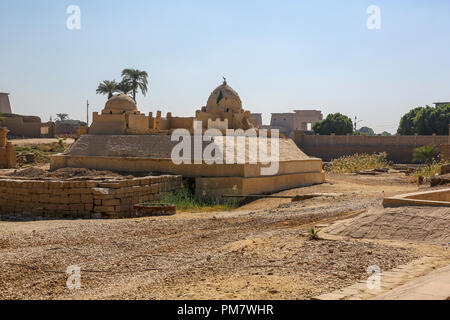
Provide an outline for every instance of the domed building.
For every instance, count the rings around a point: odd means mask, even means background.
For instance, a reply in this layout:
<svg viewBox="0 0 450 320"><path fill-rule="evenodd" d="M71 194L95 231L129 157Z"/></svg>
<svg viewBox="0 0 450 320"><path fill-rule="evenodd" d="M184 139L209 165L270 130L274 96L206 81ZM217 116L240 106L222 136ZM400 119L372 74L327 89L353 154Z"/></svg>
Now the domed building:
<svg viewBox="0 0 450 320"><path fill-rule="evenodd" d="M293 140L276 136L251 136L241 135L223 136L224 129L240 129L247 130L253 128L250 118L250 112L243 109L241 98L225 81L212 91L205 106L196 112L195 117L173 117L170 111L164 118L159 110L155 116L150 112L148 116L140 114L134 100L123 94L111 97L100 114L93 113L93 122L87 133L80 136L72 146L62 154L51 156L51 170L67 167L78 167L126 172L155 172L181 175L195 181L195 191L198 196L220 196L232 194L244 195L275 192L291 188L325 182L321 159L309 157L297 147ZM220 129L222 134L215 135L208 141L202 139L198 142L195 135L194 120L201 121L203 129ZM184 129L182 134L171 135L176 129ZM263 149L271 158L264 157ZM196 158L200 149L200 159ZM265 148L260 150L254 148Z"/></svg>
<svg viewBox="0 0 450 320"><path fill-rule="evenodd" d="M144 134L149 134L149 121L148 117L138 111L136 103L132 98L125 94L119 94L112 97L106 102L105 107L99 115L97 111L93 113L93 121L89 129L89 134L104 135Z"/></svg>
<svg viewBox="0 0 450 320"><path fill-rule="evenodd" d="M132 113L137 112L137 107L136 103L132 98L125 94L120 94L112 97L106 102L104 110L103 109L102 114L108 113L112 114L113 113L120 113L120 114L128 112L128 113Z"/></svg>
<svg viewBox="0 0 450 320"><path fill-rule="evenodd" d="M246 130L252 128L253 126L250 120L250 112L243 110L241 100L237 92L228 85L224 77L224 82L213 91L208 98L206 106L196 112L196 120L202 121L204 129L214 128L223 129L242 129Z"/></svg>

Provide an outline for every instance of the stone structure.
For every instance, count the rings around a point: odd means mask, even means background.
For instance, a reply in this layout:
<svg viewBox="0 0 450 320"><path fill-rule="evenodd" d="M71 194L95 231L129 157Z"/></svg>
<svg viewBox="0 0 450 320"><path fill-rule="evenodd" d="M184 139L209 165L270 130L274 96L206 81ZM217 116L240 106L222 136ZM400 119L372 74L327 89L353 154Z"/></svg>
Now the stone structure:
<svg viewBox="0 0 450 320"><path fill-rule="evenodd" d="M8 129L4 127L0 127L0 167L1 169L10 168L14 168L16 165L16 155L15 150L12 144L12 143L7 141L7 135L9 131Z"/></svg>
<svg viewBox="0 0 450 320"><path fill-rule="evenodd" d="M262 119L262 114L260 113L251 113L250 118L250 120L254 127L259 128L261 128L263 126Z"/></svg>
<svg viewBox="0 0 450 320"><path fill-rule="evenodd" d="M9 98L9 93L0 93L0 112L2 113L6 113L10 114L12 113Z"/></svg>
<svg viewBox="0 0 450 320"><path fill-rule="evenodd" d="M69 136L73 136L77 135L78 129L81 127L85 127L87 123L79 120L58 120L56 121L55 122L55 133L58 137Z"/></svg>
<svg viewBox="0 0 450 320"><path fill-rule="evenodd" d="M108 100L100 115L96 112L93 113L93 121L89 131L90 134L98 134L102 135L117 134L123 135L124 134L149 134L149 118L138 111L135 101L126 94L119 94Z"/></svg>
<svg viewBox="0 0 450 320"><path fill-rule="evenodd" d="M229 193L241 194L271 192L306 185L324 182L321 159L307 157L291 139L264 137L246 137L239 133L231 137L224 137L216 133L208 142L202 141L201 135L206 129L216 128L223 134L228 129L252 129L257 132L250 120L251 116L249 111L244 111L239 95L225 82L215 89L208 98L206 106L197 111L195 118L173 117L169 111L166 118L161 117L161 111L157 112L155 118L151 112L148 117L140 114L133 100L123 95L115 96L108 101L101 115L94 113L93 122L86 134L80 136L76 142L62 154L51 157L51 169L66 167L77 167L135 172L158 172L176 174L195 179L196 191L198 195L215 195L220 196ZM172 152L180 142L172 140L171 133L176 129L185 129L181 138L191 141L188 155L182 154L182 163L174 164ZM225 161L212 161L206 163L208 159L195 159L197 151L194 147L199 135L201 156L208 150L222 150ZM272 155L271 146L277 142L279 147L278 153L274 148L273 153L278 155L270 164L259 161L260 154L252 154L253 147L267 147L268 154ZM276 172L265 175L261 173L272 164L279 168ZM244 163L237 161L238 153L244 154L245 159ZM193 128L194 120L198 121L199 127ZM231 147L227 144L232 141Z"/></svg>
<svg viewBox="0 0 450 320"><path fill-rule="evenodd" d="M0 93L0 111L2 112L1 125L9 128L9 136L18 137L36 138L47 137L54 137L54 133L55 134L53 125L49 123L45 124L42 123L40 117L34 116L29 116L14 114L11 109L8 93Z"/></svg>
<svg viewBox="0 0 450 320"><path fill-rule="evenodd" d="M223 84L217 87L208 98L206 106L196 112L196 120L202 121L203 127L204 129L208 129L208 120L218 120L223 121L227 120L227 129L240 129L247 130L254 127L250 120L250 112L243 110L241 100L239 96L227 83L225 78Z"/></svg>
<svg viewBox="0 0 450 320"><path fill-rule="evenodd" d="M67 217L76 218L110 218L133 217L133 205L145 202L158 200L161 195L180 188L182 184L181 176L166 176L151 176L128 179L121 179L98 181L80 181L72 180L68 181L54 180L23 180L4 178L0 178L0 216L14 216L35 218L36 217L61 218Z"/></svg>
<svg viewBox="0 0 450 320"><path fill-rule="evenodd" d="M289 137L293 137L293 132L296 130L306 131L310 130L315 123L323 120L323 116L321 111L313 110L294 110L294 113L272 113L270 128L277 128L284 134Z"/></svg>

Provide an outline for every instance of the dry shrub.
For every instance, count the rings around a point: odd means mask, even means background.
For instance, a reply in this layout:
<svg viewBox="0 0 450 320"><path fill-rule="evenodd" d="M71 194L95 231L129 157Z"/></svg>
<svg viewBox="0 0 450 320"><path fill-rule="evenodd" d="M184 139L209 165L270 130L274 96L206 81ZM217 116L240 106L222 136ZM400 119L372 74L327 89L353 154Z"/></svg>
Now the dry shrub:
<svg viewBox="0 0 450 320"><path fill-rule="evenodd" d="M332 161L331 164L326 170L333 173L352 173L357 171L368 170L378 168L391 168L391 163L387 159L387 155L384 151L383 153L369 154L356 154L349 156L344 156L339 158Z"/></svg>

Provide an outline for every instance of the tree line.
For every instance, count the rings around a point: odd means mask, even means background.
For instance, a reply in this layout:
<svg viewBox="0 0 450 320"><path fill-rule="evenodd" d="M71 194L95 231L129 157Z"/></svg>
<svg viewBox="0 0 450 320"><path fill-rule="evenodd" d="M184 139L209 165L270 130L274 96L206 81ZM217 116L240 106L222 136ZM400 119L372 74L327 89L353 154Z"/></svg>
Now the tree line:
<svg viewBox="0 0 450 320"><path fill-rule="evenodd" d="M434 134L439 135L449 135L450 113L450 104L440 104L435 107L427 106L414 108L404 115L401 119L397 133L401 135L430 135ZM316 134L325 135L329 135L332 133L339 135L353 134L358 135L375 135L373 129L367 127L363 127L359 130L355 130L353 122L349 117L340 113L329 114L323 121L315 123L312 129ZM386 130L382 135L390 135Z"/></svg>

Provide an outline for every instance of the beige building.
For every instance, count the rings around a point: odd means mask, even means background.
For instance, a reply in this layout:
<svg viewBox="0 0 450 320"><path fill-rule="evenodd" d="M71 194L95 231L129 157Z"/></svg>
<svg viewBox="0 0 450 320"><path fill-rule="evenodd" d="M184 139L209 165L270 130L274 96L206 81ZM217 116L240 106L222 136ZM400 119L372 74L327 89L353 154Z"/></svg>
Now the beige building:
<svg viewBox="0 0 450 320"><path fill-rule="evenodd" d="M70 148L62 154L51 156L51 170L66 167L77 167L127 172L156 172L178 174L195 180L195 189L197 194L203 196L209 195L220 196L230 194L245 194L273 192L290 188L324 182L321 159L312 158L303 153L291 139L253 136L247 138L244 132L238 132L231 136L224 137L223 133L228 129L241 129L245 130L253 128L250 112L243 109L239 95L225 82L215 89L210 95L205 106L198 110L195 117L173 117L170 111L164 119L159 110L154 118L150 113L148 117L139 113L134 100L124 95L115 96L108 100L101 114L94 113L93 122L90 128L84 132ZM208 141L201 139L196 149L196 138L192 134L194 119L201 122L202 130L214 128L219 130L222 134L217 133ZM183 140L188 141L188 148L174 155L174 150L179 150L179 139L172 140L171 132L177 128L188 129L182 135ZM261 159L261 153L255 152L254 146L266 146L267 153L274 160L269 162ZM211 149L215 155L221 155L219 160L210 161L212 156ZM195 155L200 148L202 158L199 163ZM243 155L245 161L238 160L238 154Z"/></svg>
<svg viewBox="0 0 450 320"><path fill-rule="evenodd" d="M54 123L47 123L43 124L40 117L36 116L30 116L20 115L12 113L12 110L9 99L9 93L0 93L0 110L2 114L1 121L0 125L9 129L8 136L21 137L33 138L48 137L54 137Z"/></svg>
<svg viewBox="0 0 450 320"><path fill-rule="evenodd" d="M293 132L297 130L306 131L310 131L315 123L323 120L323 116L321 111L315 110L295 110L291 113L272 113L272 115L270 127L279 129L281 133L282 133L289 137L293 137Z"/></svg>

